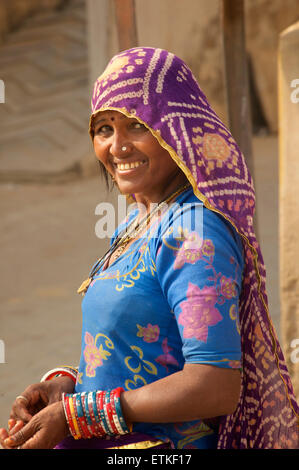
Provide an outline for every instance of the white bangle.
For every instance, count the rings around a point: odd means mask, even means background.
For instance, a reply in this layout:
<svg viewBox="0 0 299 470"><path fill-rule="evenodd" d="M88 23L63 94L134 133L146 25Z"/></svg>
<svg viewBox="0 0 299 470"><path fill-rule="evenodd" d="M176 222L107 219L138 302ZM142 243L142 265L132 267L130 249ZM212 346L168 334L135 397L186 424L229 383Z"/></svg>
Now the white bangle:
<svg viewBox="0 0 299 470"><path fill-rule="evenodd" d="M49 371L41 378L40 382L43 382L51 379L57 376L68 376L72 378L74 382L76 382L78 371L77 369L69 367L63 366L62 367L58 367L53 369Z"/></svg>

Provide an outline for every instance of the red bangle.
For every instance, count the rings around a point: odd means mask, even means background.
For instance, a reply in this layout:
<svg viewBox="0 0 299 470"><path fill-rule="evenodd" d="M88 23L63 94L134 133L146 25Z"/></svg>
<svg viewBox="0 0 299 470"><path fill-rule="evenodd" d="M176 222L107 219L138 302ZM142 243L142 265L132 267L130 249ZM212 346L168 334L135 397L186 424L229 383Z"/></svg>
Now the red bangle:
<svg viewBox="0 0 299 470"><path fill-rule="evenodd" d="M92 426L94 430L94 435L98 437L102 437L105 436L105 433L101 425L96 420L93 407L94 403L93 402L93 393L95 392L89 392L88 397L88 407L89 415L91 419L92 423Z"/></svg>
<svg viewBox="0 0 299 470"><path fill-rule="evenodd" d="M70 399L72 400L73 407L75 415L75 420L77 424L79 430L80 436L81 439L82 437L83 439L84 435L83 431L81 427L81 423L79 421L77 406L76 401L76 394L72 394Z"/></svg>
<svg viewBox="0 0 299 470"><path fill-rule="evenodd" d="M88 428L86 418L83 411L82 400L82 396L80 393L76 393L78 394L75 394L76 406L76 416L79 424L82 431L82 437L86 439L88 439L92 437L92 435L89 429Z"/></svg>
<svg viewBox="0 0 299 470"><path fill-rule="evenodd" d="M71 434L75 439L77 434L76 431L74 427L72 418L69 405L69 397L67 394L63 394L63 397L62 397L64 405L64 408L66 416L67 423Z"/></svg>
<svg viewBox="0 0 299 470"><path fill-rule="evenodd" d="M115 424L113 417L113 413L112 406L110 402L107 403L106 402L104 406L106 407L107 414L109 421L109 423L112 429L114 434L118 435L119 433L119 432Z"/></svg>
<svg viewBox="0 0 299 470"><path fill-rule="evenodd" d="M117 414L115 403L115 399L120 397L120 391L118 394L118 389L113 389L110 395L110 402L112 410L113 418L115 425L118 431L118 434L125 434L125 432L122 427Z"/></svg>

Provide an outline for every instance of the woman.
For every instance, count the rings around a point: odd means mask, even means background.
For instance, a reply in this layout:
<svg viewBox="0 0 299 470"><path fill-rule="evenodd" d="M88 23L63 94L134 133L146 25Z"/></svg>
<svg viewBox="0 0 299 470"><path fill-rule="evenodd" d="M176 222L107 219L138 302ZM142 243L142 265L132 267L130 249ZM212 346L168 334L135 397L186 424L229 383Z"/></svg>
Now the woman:
<svg viewBox="0 0 299 470"><path fill-rule="evenodd" d="M106 257L95 264L89 277L78 290L84 294L82 306L83 312L82 350L79 369L63 368L49 372L41 383L28 387L13 405L10 438L5 430L1 430L1 443L7 447L38 448L98 448L170 446L176 448L298 448L298 408L284 361L268 312L263 259L253 231L254 189L243 156L231 135L211 108L191 72L181 60L163 49L135 48L115 56L96 82L93 95L90 131L96 155L106 174L111 176L122 193L136 201L137 207L117 229Z"/></svg>

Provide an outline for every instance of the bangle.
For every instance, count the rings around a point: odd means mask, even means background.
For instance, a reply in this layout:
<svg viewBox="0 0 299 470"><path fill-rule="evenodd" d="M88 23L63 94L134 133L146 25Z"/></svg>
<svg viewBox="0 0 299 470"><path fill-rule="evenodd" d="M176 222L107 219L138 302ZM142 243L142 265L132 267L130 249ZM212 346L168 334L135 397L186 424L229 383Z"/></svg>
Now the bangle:
<svg viewBox="0 0 299 470"><path fill-rule="evenodd" d="M99 418L101 422L102 427L106 435L109 435L110 432L108 426L106 422L105 416L103 408L104 398L105 392L103 391L99 391L101 392L97 392L97 409Z"/></svg>
<svg viewBox="0 0 299 470"><path fill-rule="evenodd" d="M61 367L55 368L49 371L41 378L41 382L47 381L60 376L67 376L69 377L76 383L78 371L75 369L67 366L63 366Z"/></svg>
<svg viewBox="0 0 299 470"><path fill-rule="evenodd" d="M107 401L106 394L107 396L110 392L111 391L106 391L104 396L103 403L103 410L106 422L109 429L109 435L113 436L115 434L112 426L110 422L107 410Z"/></svg>
<svg viewBox="0 0 299 470"><path fill-rule="evenodd" d="M74 439L88 439L92 437L116 436L123 435L132 431L131 427L128 427L123 416L121 407L120 398L123 388L119 387L110 391L94 391L70 394L62 393L62 397L63 407L66 419L70 432Z"/></svg>
<svg viewBox="0 0 299 470"><path fill-rule="evenodd" d="M118 389L114 389L111 393L112 398L110 403L111 403L112 408L113 418L115 425L118 430L119 434L123 434L122 435L126 433L122 426L116 410L115 400L120 396L120 391L118 396Z"/></svg>
<svg viewBox="0 0 299 470"><path fill-rule="evenodd" d="M92 437L92 433L90 429L88 427L86 419L84 413L83 404L82 406L82 401L85 397L84 391L81 395L80 393L75 394L75 396L77 412L78 421L82 431L83 435L83 437L88 439Z"/></svg>
<svg viewBox="0 0 299 470"><path fill-rule="evenodd" d="M110 400L111 400L112 392L105 394L105 407L106 413L108 417L108 424L114 435L120 434L115 424L113 417L113 412Z"/></svg>
<svg viewBox="0 0 299 470"><path fill-rule="evenodd" d="M63 406L66 418L67 423L71 434L74 438L74 439L78 439L76 429L74 425L70 408L70 395L68 394L63 393L62 396Z"/></svg>
<svg viewBox="0 0 299 470"><path fill-rule="evenodd" d="M129 426L131 427L128 427L125 420L123 416L120 400L120 396L121 394L124 390L120 388L121 389L116 389L118 390L114 398L114 402L117 416L123 430L125 434L128 433L132 432L132 425Z"/></svg>
<svg viewBox="0 0 299 470"><path fill-rule="evenodd" d="M80 439L83 437L82 434L78 420L78 417L76 411L76 407L74 401L74 395L70 395L69 398L69 404L70 412L72 420L73 426L75 429L75 439Z"/></svg>
<svg viewBox="0 0 299 470"><path fill-rule="evenodd" d="M88 395L88 405L89 415L91 419L92 423L92 426L94 430L94 434L97 436L101 437L105 436L105 433L103 429L98 423L100 424L100 420L98 416L95 399L96 395L96 392L89 392Z"/></svg>

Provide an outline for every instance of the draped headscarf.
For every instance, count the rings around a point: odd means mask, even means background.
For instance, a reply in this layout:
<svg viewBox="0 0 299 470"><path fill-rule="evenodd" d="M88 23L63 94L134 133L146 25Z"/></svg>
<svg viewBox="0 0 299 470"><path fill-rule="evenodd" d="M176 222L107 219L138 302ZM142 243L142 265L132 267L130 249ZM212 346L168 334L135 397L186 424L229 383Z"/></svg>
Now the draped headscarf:
<svg viewBox="0 0 299 470"><path fill-rule="evenodd" d="M207 208L220 214L237 230L243 241L245 262L239 308L242 354L242 383L238 406L232 415L221 417L219 432L218 448L299 448L298 432L299 412L286 365L269 313L265 282L266 273L261 251L254 232L253 221L255 206L255 195L252 178L249 172L243 155L231 134L210 106L191 71L183 61L170 52L158 48L138 47L120 53L112 58L104 72L96 81L91 104L90 134L93 135L93 118L100 111L115 110L144 124L158 140L161 146L166 149L191 183L194 193Z"/></svg>

